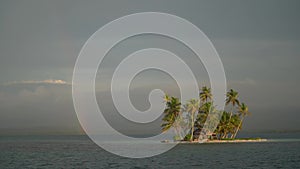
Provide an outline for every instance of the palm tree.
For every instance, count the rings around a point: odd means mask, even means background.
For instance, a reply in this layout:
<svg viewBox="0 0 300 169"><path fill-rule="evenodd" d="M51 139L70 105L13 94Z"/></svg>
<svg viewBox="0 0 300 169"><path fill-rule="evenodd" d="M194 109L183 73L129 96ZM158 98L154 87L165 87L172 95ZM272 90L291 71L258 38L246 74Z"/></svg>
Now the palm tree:
<svg viewBox="0 0 300 169"><path fill-rule="evenodd" d="M216 131L219 136L219 139L224 138L226 137L229 131L230 125L229 127L230 122L229 124L230 119L228 118L230 118L230 114L228 112L224 111L223 111L220 121L217 127Z"/></svg>
<svg viewBox="0 0 300 169"><path fill-rule="evenodd" d="M237 105L239 105L238 94L238 92L237 92L232 89L231 88L229 92L227 92L226 97L227 95L226 101L226 105L230 104L231 103L232 105L230 113L230 119L233 113L233 108Z"/></svg>
<svg viewBox="0 0 300 169"><path fill-rule="evenodd" d="M205 122L207 118L209 113L211 110L213 104L212 102L212 98L211 89L205 86L203 86L199 95L199 97L201 102L201 106L199 108L199 112L195 123L198 129L203 129L204 125ZM199 136L200 138L200 135Z"/></svg>
<svg viewBox="0 0 300 169"><path fill-rule="evenodd" d="M199 107L199 111L197 116L196 125L197 123L199 127L202 128L205 122L210 111L211 111L213 107L213 103L211 102L207 102L203 104Z"/></svg>
<svg viewBox="0 0 300 169"><path fill-rule="evenodd" d="M240 119L238 115L233 115L231 118L229 112L223 111L220 122L219 123L217 127L216 132L219 136L219 140L220 139L228 138L229 134L232 138L234 132L235 132L236 127L239 125L240 121Z"/></svg>
<svg viewBox="0 0 300 169"><path fill-rule="evenodd" d="M193 141L194 125L195 125L194 121L195 113L198 111L199 107L199 101L196 99L192 99L190 100L189 100L187 104L184 106L184 110L190 114L190 118L191 130L191 136L190 141Z"/></svg>
<svg viewBox="0 0 300 169"><path fill-rule="evenodd" d="M231 139L234 139L235 137L234 135L236 131L239 127L239 125L241 121L240 116L236 114L232 116L230 120L229 130L230 136L231 134Z"/></svg>
<svg viewBox="0 0 300 169"><path fill-rule="evenodd" d="M250 114L247 107L244 103L240 104L238 97L238 93L231 88L226 94L226 105L231 105L231 110L227 112L223 110L216 110L213 104L211 89L205 86L201 88L200 96L199 94L200 99L192 99L187 102L182 108L181 104L178 98L167 95L164 96L164 102L166 103L166 107L164 111L163 124L161 125L163 133L171 128L174 128L176 135L175 137L180 137L180 139L183 139L182 135L185 133L190 132L189 138L187 134L184 138L188 138L191 142L194 138L194 133L197 129L204 133L211 133L214 131L207 131L210 130L215 130L219 139L230 138L228 137L235 138L238 132L241 128L245 117ZM197 110L199 112L196 117ZM217 128L215 129L216 124Z"/></svg>
<svg viewBox="0 0 300 169"><path fill-rule="evenodd" d="M212 100L212 98L211 89L206 87L207 86L203 86L201 90L202 90L200 93L200 100L204 103L208 102L208 100Z"/></svg>
<svg viewBox="0 0 300 169"><path fill-rule="evenodd" d="M242 117L238 126L234 134L233 138L235 138L238 132L242 125L243 121L246 115L247 116L251 114L248 109L248 106L246 104L242 103L239 107L238 110L239 116Z"/></svg>
<svg viewBox="0 0 300 169"><path fill-rule="evenodd" d="M163 99L165 103L169 102L171 99L171 97L167 94L166 93Z"/></svg>
<svg viewBox="0 0 300 169"><path fill-rule="evenodd" d="M180 122L181 110L181 104L178 98L172 97L166 101L166 109L164 110L164 114L165 114L162 120L163 120L164 123L161 125L163 133L164 132L168 130L172 127L174 127L175 132L182 138L181 134L179 120Z"/></svg>

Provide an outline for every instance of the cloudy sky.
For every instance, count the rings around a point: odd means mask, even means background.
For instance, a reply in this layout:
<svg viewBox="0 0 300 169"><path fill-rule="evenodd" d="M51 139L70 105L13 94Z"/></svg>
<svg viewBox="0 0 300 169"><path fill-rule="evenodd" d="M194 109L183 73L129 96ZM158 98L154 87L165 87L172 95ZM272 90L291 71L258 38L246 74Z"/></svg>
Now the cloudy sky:
<svg viewBox="0 0 300 169"><path fill-rule="evenodd" d="M129 1L125 0L93 1L66 0L62 1L0 1L0 128L0 133L10 134L19 133L80 133L80 126L73 107L71 88L72 74L76 59L83 45L92 34L107 23L122 16L138 12L161 12L173 14L188 20L197 26L209 37L219 54L225 69L228 86L239 91L241 100L249 105L252 114L245 122L244 130L249 131L284 130L300 130L300 106L299 101L300 91L299 87L300 81L300 21L300 1L265 0L241 1L236 0L222 1L202 1L196 0L184 1L164 0L145 1L135 0ZM118 118L115 128L124 129L132 131L135 127L116 115L109 93L109 84L112 72L122 59L136 50L151 47L158 47L169 50L177 54L189 64L195 74L200 85L208 84L208 79L205 69L199 60L193 59L192 54L181 44L171 39L153 35L145 35L127 39L116 46L105 58L98 71L96 84L98 104L103 107L108 119ZM147 100L149 91L155 88L160 88L171 94L178 95L178 88L174 80L162 72L151 70L139 74L131 84L131 99L136 108L144 110L150 106Z"/></svg>

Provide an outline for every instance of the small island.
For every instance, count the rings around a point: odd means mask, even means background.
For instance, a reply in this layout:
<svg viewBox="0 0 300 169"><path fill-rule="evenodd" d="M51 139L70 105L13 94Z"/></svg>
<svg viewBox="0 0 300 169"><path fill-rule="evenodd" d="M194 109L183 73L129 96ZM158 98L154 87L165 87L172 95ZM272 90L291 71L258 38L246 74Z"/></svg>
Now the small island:
<svg viewBox="0 0 300 169"><path fill-rule="evenodd" d="M248 107L244 102L240 103L238 92L232 89L229 90L226 94L226 105L224 110L217 110L214 104L211 89L203 85L198 99L189 99L186 104L182 104L178 98L166 94L163 101L167 104L165 108L161 126L163 132L166 132L173 128L175 134L172 140L177 143L230 143L253 142L260 142L267 141L266 139L258 138L236 138L237 134L242 128L245 117L251 114L249 111ZM169 143L169 140L163 140L162 143Z"/></svg>

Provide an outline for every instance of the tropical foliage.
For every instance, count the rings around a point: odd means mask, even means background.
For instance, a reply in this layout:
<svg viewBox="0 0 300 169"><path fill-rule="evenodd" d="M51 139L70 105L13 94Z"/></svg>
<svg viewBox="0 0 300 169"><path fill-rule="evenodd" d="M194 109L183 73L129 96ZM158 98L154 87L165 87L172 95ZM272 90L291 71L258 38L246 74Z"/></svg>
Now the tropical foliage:
<svg viewBox="0 0 300 169"><path fill-rule="evenodd" d="M181 117L181 104L178 98L173 97L169 97L167 94L165 97L166 107L164 111L163 124L161 125L163 133L173 127L174 128L176 133L176 137L178 137L181 139L183 138L181 134L180 127L180 120L179 120Z"/></svg>
<svg viewBox="0 0 300 169"><path fill-rule="evenodd" d="M226 105L225 110L216 110L215 106L213 102L213 96L209 87L203 86L198 99L192 99L186 102L183 106L178 98L165 95L164 100L166 107L164 113L163 122L161 126L163 132L173 128L176 134L174 138L187 140L188 141L198 140L201 132L205 134L207 128L213 129L214 133L206 133L206 135L215 136L209 138L214 139L214 138L221 139L235 139L238 133L242 128L243 122L246 116L250 115L248 107L244 102L240 104L238 92L232 89L229 90L226 95ZM217 127L213 128L216 124L217 122ZM181 127L186 125L186 128ZM183 136L182 133L187 133ZM224 111L229 109L231 111Z"/></svg>

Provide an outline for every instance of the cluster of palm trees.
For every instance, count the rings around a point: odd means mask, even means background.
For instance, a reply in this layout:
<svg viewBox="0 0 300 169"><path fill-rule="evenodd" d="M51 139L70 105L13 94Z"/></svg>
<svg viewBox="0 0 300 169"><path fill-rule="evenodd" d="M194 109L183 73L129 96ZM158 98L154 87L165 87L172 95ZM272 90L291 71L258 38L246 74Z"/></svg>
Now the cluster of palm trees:
<svg viewBox="0 0 300 169"><path fill-rule="evenodd" d="M229 109L229 111L223 110L216 110L213 101L213 97L210 88L203 86L199 95L199 99L191 99L185 104L183 106L178 98L165 95L164 100L166 107L164 113L163 122L161 126L163 132L173 128L176 134L175 138L179 140L189 140L191 141L199 139L199 134L195 135L196 131L200 131L210 124L205 121L214 121L213 119L217 120L218 124L216 129L214 129L214 134L217 139L234 139L241 128L245 117L250 114L248 107L245 103L240 103L238 97L238 93L232 89L229 90L226 95L226 108L224 109ZM214 114L218 115L220 116L214 116ZM208 120L206 119L211 118Z"/></svg>

